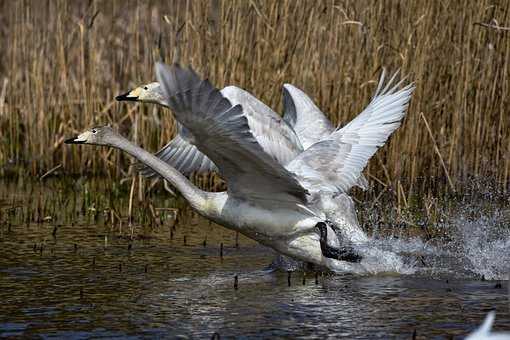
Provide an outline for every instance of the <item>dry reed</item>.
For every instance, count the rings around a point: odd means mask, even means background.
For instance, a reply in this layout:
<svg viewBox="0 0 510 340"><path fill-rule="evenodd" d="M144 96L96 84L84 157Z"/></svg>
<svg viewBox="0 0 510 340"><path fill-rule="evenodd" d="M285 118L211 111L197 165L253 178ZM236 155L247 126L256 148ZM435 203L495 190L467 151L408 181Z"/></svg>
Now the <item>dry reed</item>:
<svg viewBox="0 0 510 340"><path fill-rule="evenodd" d="M400 193L419 191L419 178L443 178L444 187L456 186L469 176L489 178L507 191L510 172L510 31L503 28L510 26L510 7L507 1L266 1L42 1L0 1L0 176L17 163L20 174L40 175L61 164L66 172L101 173L113 177L125 176L129 157L105 148L70 147L62 144L65 137L96 124L112 123L125 135L153 152L171 137L175 126L169 114L152 106L120 104L113 101L116 95L138 84L154 80L153 63L157 60L179 60L207 76L219 87L232 84L245 88L277 110L281 110L281 86L286 81L304 89L330 117L335 124L345 123L359 113L369 100L382 66L392 70L399 68L416 82L416 90L405 123L371 162L368 171L373 182L393 186Z"/></svg>

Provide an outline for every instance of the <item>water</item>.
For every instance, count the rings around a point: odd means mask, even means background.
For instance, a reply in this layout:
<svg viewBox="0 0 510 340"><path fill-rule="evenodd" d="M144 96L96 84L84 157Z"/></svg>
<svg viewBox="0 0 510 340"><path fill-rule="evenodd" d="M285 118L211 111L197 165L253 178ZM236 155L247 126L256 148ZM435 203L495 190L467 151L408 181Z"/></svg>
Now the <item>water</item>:
<svg viewBox="0 0 510 340"><path fill-rule="evenodd" d="M112 195L101 190L101 184L47 183L43 185L24 186L0 183L0 337L86 338L91 337L169 337L209 338L216 332L222 337L281 337L410 338L415 330L419 338L464 336L480 324L489 310L496 309L495 330L510 330L509 282L504 280L505 262L497 262L507 258L507 229L501 227L507 220L507 212L471 215L464 222L460 216L451 216L456 225L444 220L453 240L445 247L415 238L378 238L378 246L392 248L411 258L422 257L425 264L417 263L414 275L318 275L316 283L315 273L298 271L291 274L289 287L287 271L266 269L276 255L272 251L230 231L197 217L179 202L161 197L151 198L152 208L135 203L135 222L132 230L125 218L111 220L111 215L127 216L128 196L122 190ZM141 215L151 209L157 213L157 222L139 223L149 217ZM172 228L174 212L167 207L179 207L179 222ZM234 288L234 277L238 276L238 289ZM485 274L487 281L479 280Z"/></svg>

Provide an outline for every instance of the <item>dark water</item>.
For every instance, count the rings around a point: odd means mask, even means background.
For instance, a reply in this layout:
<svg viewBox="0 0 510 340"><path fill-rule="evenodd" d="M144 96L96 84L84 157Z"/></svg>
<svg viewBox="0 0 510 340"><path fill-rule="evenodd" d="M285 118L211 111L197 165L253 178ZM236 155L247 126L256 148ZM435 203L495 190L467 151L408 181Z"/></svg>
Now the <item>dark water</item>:
<svg viewBox="0 0 510 340"><path fill-rule="evenodd" d="M319 275L317 283L314 273L293 272L288 285L288 273L265 269L274 257L274 252L240 236L237 242L235 233L207 222L182 209L174 229L172 219L168 216L155 227L153 223L137 224L131 230L126 219L111 222L103 206L109 206L106 196L92 199L87 203L61 198L63 187L29 189L4 183L0 188L0 301L0 337L40 337L47 338L130 337L134 338L177 337L209 338L216 332L223 337L280 337L411 338L414 329L419 338L464 336L480 324L489 310L496 309L495 330L510 330L510 309L508 281L482 281L475 277L459 279L455 274L433 278L424 274L375 276ZM154 209L163 217L161 207L179 206L179 202L154 200ZM117 214L124 214L128 198L118 198ZM83 191L95 192L95 188L76 187L74 191L82 198ZM40 192L55 202L51 203L39 202ZM238 289L234 289L234 278L238 275ZM94 210L101 210L99 217L93 218ZM152 209L141 206L138 212ZM223 242L223 257L219 255Z"/></svg>

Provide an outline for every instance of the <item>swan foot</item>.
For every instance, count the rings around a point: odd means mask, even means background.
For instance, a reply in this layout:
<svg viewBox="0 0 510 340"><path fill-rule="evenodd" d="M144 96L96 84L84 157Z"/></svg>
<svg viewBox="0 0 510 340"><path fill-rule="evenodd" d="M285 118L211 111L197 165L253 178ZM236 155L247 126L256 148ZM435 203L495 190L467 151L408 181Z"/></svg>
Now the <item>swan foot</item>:
<svg viewBox="0 0 510 340"><path fill-rule="evenodd" d="M362 256L356 253L352 247L335 248L328 246L324 247L323 248L321 244L321 249L323 256L333 259L342 261L358 263L362 260Z"/></svg>
<svg viewBox="0 0 510 340"><path fill-rule="evenodd" d="M327 225L323 222L319 222L316 226L319 231L320 235L320 244L322 255L325 257L337 260L349 262L361 262L362 258L352 247L348 246L336 248L328 245L327 240Z"/></svg>

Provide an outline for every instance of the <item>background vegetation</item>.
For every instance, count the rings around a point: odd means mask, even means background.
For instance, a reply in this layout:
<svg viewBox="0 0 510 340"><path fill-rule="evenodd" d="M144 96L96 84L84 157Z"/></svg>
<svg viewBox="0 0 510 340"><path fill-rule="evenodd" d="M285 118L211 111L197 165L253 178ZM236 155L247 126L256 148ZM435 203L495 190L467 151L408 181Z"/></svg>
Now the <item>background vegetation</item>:
<svg viewBox="0 0 510 340"><path fill-rule="evenodd" d="M510 163L510 29L510 4L506 1L285 1L34 1L0 1L0 175L39 176L59 165L62 172L101 174L117 178L128 176L129 157L106 148L70 147L63 144L65 138L95 124L111 123L131 139L154 152L173 136L174 124L169 113L148 105L135 105L115 102L114 97L134 86L154 80L153 62L161 59L189 64L219 87L232 84L246 89L281 113L281 85L287 81L305 90L336 124L347 123L367 105L383 66L392 71L399 68L417 84L405 123L371 162L368 171L370 180L393 189L404 198L437 182L443 188L461 190L465 180L471 177L484 178L504 191L508 190Z"/></svg>

